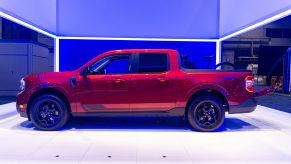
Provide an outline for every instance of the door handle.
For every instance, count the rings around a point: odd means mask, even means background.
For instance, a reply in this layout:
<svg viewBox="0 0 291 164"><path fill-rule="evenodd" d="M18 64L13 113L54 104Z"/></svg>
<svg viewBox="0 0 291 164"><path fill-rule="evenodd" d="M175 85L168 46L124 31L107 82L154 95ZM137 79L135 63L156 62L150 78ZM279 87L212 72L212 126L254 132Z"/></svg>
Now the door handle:
<svg viewBox="0 0 291 164"><path fill-rule="evenodd" d="M125 80L123 79L118 78L113 80L116 84L119 84L125 82Z"/></svg>
<svg viewBox="0 0 291 164"><path fill-rule="evenodd" d="M157 78L158 81L162 83L163 83L169 80L168 78L164 77L161 77Z"/></svg>

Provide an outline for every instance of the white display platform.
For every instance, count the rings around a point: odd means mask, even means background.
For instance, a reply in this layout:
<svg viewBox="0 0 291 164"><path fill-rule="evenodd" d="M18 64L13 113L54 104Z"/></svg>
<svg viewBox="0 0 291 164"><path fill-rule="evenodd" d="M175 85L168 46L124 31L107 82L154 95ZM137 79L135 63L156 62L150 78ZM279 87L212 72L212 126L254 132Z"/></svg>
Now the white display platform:
<svg viewBox="0 0 291 164"><path fill-rule="evenodd" d="M228 115L223 127L218 132L206 133L191 131L185 123L177 121L163 121L158 123L152 120L144 121L136 119L133 121L124 121L106 120L93 122L85 120L72 120L66 128L61 131L47 132L35 130L32 124L25 119L20 117L15 111L15 103L5 104L0 106L0 163L47 163L51 162L70 163L164 163L277 163L291 163L291 114L260 106L253 113L245 114Z"/></svg>

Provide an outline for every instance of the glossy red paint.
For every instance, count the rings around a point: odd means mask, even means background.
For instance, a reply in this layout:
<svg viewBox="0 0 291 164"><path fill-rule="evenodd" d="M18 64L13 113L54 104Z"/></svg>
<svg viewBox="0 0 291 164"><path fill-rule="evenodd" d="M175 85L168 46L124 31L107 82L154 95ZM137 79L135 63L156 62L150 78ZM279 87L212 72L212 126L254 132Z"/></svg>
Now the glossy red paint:
<svg viewBox="0 0 291 164"><path fill-rule="evenodd" d="M228 72L216 70L198 70L186 71L179 68L179 56L177 51L166 49L131 49L129 50L117 50L106 52L93 59L77 70L70 72L62 72L44 73L25 77L26 87L24 91L20 92L17 96L17 106L24 105L19 112L26 112L29 107L31 98L41 92L59 91L67 100L71 108L71 112L75 113L90 112L136 112L159 111L168 111L174 108L185 108L187 103L192 95L202 90L209 90L219 92L226 100L228 106L236 106L246 101L255 97L255 93L246 91L245 83L246 76L252 76L251 72L240 72L230 71ZM146 53L164 53L168 54L170 68L168 72L158 73L136 73L112 75L105 74L101 75L92 75L82 76L81 72L86 68L98 60L110 55L121 54L130 54L134 55L138 53Z"/></svg>

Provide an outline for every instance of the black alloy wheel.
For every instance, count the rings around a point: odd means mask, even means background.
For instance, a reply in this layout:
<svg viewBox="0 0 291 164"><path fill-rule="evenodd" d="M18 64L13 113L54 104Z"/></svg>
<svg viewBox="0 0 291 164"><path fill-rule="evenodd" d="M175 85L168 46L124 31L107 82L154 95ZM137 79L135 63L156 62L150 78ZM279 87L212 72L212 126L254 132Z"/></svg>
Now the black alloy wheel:
<svg viewBox="0 0 291 164"><path fill-rule="evenodd" d="M214 131L220 127L223 123L225 116L225 112L222 103L216 97L212 96L203 96L199 97L194 100L193 101L189 107L187 115L188 120L191 126L196 130L206 132Z"/></svg>
<svg viewBox="0 0 291 164"><path fill-rule="evenodd" d="M33 123L38 129L43 130L47 130L47 131L51 130L55 130L59 129L63 126L64 126L67 121L69 116L67 107L63 100L56 96L52 95L42 95L34 100L31 106L30 113L30 117Z"/></svg>

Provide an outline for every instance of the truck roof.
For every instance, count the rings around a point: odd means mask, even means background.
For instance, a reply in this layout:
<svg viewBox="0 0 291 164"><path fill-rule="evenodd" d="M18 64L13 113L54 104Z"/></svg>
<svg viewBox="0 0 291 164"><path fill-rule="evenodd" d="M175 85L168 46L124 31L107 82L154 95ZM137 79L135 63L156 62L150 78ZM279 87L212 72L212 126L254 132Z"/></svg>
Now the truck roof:
<svg viewBox="0 0 291 164"><path fill-rule="evenodd" d="M173 52L177 52L176 50L172 49L122 49L118 50L115 50L107 51L106 54L123 53L164 53Z"/></svg>

